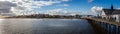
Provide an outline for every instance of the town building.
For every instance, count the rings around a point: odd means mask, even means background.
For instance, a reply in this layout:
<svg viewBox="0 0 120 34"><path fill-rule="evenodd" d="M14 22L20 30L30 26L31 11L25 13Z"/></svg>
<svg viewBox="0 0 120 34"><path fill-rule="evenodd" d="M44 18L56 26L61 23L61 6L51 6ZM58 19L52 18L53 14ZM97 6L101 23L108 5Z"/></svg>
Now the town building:
<svg viewBox="0 0 120 34"><path fill-rule="evenodd" d="M102 9L101 17L104 19L112 20L118 22L120 22L120 9L114 9L113 5L111 5L111 9Z"/></svg>

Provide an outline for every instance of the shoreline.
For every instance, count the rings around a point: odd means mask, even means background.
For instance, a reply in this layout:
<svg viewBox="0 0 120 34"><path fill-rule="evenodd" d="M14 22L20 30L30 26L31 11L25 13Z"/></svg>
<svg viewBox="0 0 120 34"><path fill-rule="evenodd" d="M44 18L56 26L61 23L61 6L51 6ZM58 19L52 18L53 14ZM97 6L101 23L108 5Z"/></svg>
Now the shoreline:
<svg viewBox="0 0 120 34"><path fill-rule="evenodd" d="M83 19L81 18L0 18L1 19Z"/></svg>

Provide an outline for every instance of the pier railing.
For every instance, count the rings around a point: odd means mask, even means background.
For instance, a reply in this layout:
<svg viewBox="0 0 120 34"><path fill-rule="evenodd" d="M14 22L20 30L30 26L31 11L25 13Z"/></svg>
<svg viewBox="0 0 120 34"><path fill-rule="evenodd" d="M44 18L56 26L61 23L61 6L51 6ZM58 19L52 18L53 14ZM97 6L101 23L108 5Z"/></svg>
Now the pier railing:
<svg viewBox="0 0 120 34"><path fill-rule="evenodd" d="M94 30L96 30L97 34L120 34L120 23L113 21L103 19L97 18L84 18L87 19L92 26L93 26Z"/></svg>

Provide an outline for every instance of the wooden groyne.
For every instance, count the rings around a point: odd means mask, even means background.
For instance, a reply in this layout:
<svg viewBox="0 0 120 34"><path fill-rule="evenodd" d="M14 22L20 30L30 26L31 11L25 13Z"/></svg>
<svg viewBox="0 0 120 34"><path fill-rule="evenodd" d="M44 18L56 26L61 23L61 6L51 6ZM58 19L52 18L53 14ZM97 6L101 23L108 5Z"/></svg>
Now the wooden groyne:
<svg viewBox="0 0 120 34"><path fill-rule="evenodd" d="M97 34L120 34L120 23L112 21L102 19L96 18L85 18L83 19L87 19L89 22L93 27Z"/></svg>

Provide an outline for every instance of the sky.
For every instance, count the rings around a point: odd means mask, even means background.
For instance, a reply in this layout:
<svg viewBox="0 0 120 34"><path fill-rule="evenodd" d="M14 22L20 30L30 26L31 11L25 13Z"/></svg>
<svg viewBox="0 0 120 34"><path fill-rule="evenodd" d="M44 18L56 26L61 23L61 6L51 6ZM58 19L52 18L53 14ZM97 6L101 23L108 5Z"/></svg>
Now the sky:
<svg viewBox="0 0 120 34"><path fill-rule="evenodd" d="M48 14L57 15L55 14L60 15L72 15L76 14L85 15L96 15L96 13L95 12L103 9L104 8L109 9L111 7L112 3L115 9L120 9L120 0L0 0L0 11L1 13L5 13L19 15L23 15L36 14L40 14L38 13L43 14Z"/></svg>

